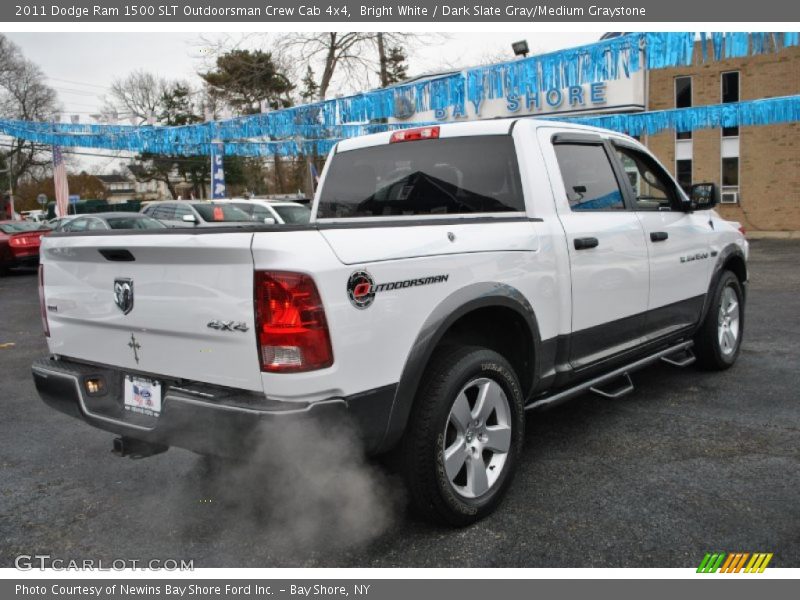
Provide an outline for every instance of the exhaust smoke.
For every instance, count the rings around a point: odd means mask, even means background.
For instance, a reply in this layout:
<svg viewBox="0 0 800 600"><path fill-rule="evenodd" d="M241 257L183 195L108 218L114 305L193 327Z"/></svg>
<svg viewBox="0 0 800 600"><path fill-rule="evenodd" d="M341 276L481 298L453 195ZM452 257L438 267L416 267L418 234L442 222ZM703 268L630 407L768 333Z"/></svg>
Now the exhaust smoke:
<svg viewBox="0 0 800 600"><path fill-rule="evenodd" d="M221 537L239 535L249 543L262 538L269 549L280 553L283 563L291 557L300 560L312 553L342 550L368 544L391 527L404 502L402 485L378 465L368 461L364 454L357 430L350 422L343 420L321 422L310 419L261 430L243 461L201 457L196 481L214 514L215 529ZM222 564L213 566L244 566Z"/></svg>

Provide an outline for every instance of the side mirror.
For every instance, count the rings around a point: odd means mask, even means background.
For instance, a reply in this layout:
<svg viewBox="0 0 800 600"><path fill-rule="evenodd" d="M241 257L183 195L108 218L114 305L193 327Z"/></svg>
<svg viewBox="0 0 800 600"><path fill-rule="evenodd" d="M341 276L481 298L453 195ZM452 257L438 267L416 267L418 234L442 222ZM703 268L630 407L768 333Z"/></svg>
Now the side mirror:
<svg viewBox="0 0 800 600"><path fill-rule="evenodd" d="M690 206L691 210L707 210L712 208L718 204L720 199L720 195L719 188L713 183L700 183L691 185L690 194Z"/></svg>
<svg viewBox="0 0 800 600"><path fill-rule="evenodd" d="M192 223L196 223L197 221L196 217L192 214L187 214L182 216L182 220L183 222Z"/></svg>
<svg viewBox="0 0 800 600"><path fill-rule="evenodd" d="M265 217L263 220L264 224L269 225L274 225L277 223L276 222L275 218L271 217Z"/></svg>

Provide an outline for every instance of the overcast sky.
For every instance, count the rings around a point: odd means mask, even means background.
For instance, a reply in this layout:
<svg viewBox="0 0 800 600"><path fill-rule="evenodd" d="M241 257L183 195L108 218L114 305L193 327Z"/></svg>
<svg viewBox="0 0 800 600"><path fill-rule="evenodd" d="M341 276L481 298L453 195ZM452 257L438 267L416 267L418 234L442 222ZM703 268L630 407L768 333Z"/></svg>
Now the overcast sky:
<svg viewBox="0 0 800 600"><path fill-rule="evenodd" d="M81 122L89 122L89 115L98 111L102 104L102 97L113 80L136 70L146 70L171 79L176 78L200 84L196 72L203 67L203 45L200 33L10 33L4 34L19 46L26 57L38 64L48 78L48 83L57 91L65 114L81 114ZM464 67L486 62L513 58L510 43L527 38L531 50L537 53L589 43L599 38L599 33L539 33L505 32L480 34L452 33L435 43L412 52L409 58L409 74L413 75L453 67ZM119 161L91 161L87 165L95 169L108 170L118 166ZM340 82L340 91L349 92L359 89L351 82ZM251 45L264 39L263 34L252 34ZM207 34L210 39L217 39L226 34ZM237 38L243 34L229 34Z"/></svg>

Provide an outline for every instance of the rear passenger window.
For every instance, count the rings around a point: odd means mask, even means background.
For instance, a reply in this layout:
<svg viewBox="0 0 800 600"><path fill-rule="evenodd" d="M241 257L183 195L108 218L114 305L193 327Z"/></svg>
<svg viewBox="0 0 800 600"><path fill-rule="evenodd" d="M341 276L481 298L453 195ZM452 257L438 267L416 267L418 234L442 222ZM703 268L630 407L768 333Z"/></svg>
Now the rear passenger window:
<svg viewBox="0 0 800 600"><path fill-rule="evenodd" d="M86 229L90 231L97 230L103 230L107 229L102 221L98 219L90 219L88 221Z"/></svg>
<svg viewBox="0 0 800 600"><path fill-rule="evenodd" d="M624 202L620 187L605 149L602 145L577 144L556 144L555 149L559 166L565 186L570 207L574 211L586 211L625 210Z"/></svg>
<svg viewBox="0 0 800 600"><path fill-rule="evenodd" d="M250 206L246 207L239 207L241 208L250 215L251 215L254 221L263 222L267 218L274 218L272 214L266 207L260 206Z"/></svg>
<svg viewBox="0 0 800 600"><path fill-rule="evenodd" d="M181 220L185 215L191 215L192 212L189 206L181 205L174 205L174 212L172 218L177 220Z"/></svg>
<svg viewBox="0 0 800 600"><path fill-rule="evenodd" d="M73 220L67 223L64 227L64 231L71 231L69 232L78 231L85 231L88 223L88 218L81 217Z"/></svg>
<svg viewBox="0 0 800 600"><path fill-rule="evenodd" d="M157 206L153 212L152 216L157 219L168 220L174 219L175 211L175 206L168 204L163 204Z"/></svg>
<svg viewBox="0 0 800 600"><path fill-rule="evenodd" d="M256 209L256 205L249 203L236 203L232 205L241 210L250 216L259 217L262 219L266 216L271 216L266 214L262 214L267 212L266 208L259 206Z"/></svg>

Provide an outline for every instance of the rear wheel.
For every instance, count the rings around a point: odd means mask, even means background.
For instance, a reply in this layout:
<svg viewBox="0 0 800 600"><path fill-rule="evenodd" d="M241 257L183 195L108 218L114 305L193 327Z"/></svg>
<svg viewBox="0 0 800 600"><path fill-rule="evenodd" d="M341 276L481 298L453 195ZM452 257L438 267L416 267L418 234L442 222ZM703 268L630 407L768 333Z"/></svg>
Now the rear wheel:
<svg viewBox="0 0 800 600"><path fill-rule="evenodd" d="M743 292L740 282L734 273L725 270L721 276L713 293L709 310L703 323L695 338L695 350L700 366L712 370L725 370L735 363L740 351L744 328Z"/></svg>
<svg viewBox="0 0 800 600"><path fill-rule="evenodd" d="M508 362L496 352L478 347L448 348L435 355L421 384L406 434L400 448L403 471L414 508L425 517L433 521L459 526L470 524L491 513L499 503L511 480L522 445L524 434L524 411L522 394L518 380Z"/></svg>

